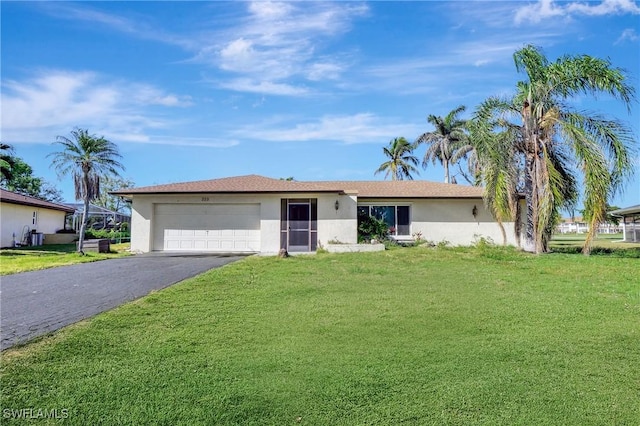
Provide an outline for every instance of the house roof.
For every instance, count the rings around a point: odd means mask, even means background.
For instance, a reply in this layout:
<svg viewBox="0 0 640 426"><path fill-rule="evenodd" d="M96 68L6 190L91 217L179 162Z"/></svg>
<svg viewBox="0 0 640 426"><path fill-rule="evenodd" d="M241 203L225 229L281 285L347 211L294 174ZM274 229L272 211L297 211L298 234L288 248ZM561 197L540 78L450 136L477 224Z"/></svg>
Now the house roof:
<svg viewBox="0 0 640 426"><path fill-rule="evenodd" d="M638 205L637 205L612 211L610 213L617 216L627 216L640 214L640 204Z"/></svg>
<svg viewBox="0 0 640 426"><path fill-rule="evenodd" d="M414 180L415 181L290 181L275 179L257 175L247 175L235 177L159 185L136 188L131 188L113 192L113 194L131 197L138 194L213 193L290 193L323 192L352 193L365 198L482 198L483 188L479 187Z"/></svg>
<svg viewBox="0 0 640 426"><path fill-rule="evenodd" d="M67 212L71 213L76 210L72 207L43 200L33 197L17 193L0 188L0 200L5 203L24 205L38 207Z"/></svg>

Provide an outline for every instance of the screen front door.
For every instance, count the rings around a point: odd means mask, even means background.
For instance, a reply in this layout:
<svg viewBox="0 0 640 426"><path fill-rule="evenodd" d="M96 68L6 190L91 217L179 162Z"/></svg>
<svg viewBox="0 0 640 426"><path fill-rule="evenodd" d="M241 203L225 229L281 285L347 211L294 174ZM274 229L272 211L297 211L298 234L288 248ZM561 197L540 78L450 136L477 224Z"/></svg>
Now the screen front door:
<svg viewBox="0 0 640 426"><path fill-rule="evenodd" d="M310 251L310 203L290 203L288 206L289 228L289 233L288 250L292 252L306 252Z"/></svg>
<svg viewBox="0 0 640 426"><path fill-rule="evenodd" d="M317 203L316 199L283 199L282 204L281 227L282 234L281 241L281 248L285 249L290 252L310 252L316 250L317 242Z"/></svg>

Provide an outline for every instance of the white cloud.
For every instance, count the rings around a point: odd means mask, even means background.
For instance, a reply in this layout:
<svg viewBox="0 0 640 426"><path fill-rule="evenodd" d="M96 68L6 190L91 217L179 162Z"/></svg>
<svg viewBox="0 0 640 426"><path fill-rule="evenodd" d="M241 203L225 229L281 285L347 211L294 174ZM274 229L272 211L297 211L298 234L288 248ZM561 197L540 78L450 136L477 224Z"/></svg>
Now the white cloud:
<svg viewBox="0 0 640 426"><path fill-rule="evenodd" d="M112 132L104 135L115 140L133 142L142 144L155 145L182 146L213 148L228 148L236 146L240 144L239 140L229 139L203 138L199 137L170 137L163 135L152 135L132 133L116 133Z"/></svg>
<svg viewBox="0 0 640 426"><path fill-rule="evenodd" d="M338 79L346 67L337 57L326 57L321 60L314 59L324 39L328 38L345 31L349 28L351 20L368 12L366 6L349 3L256 2L247 4L249 15L237 26L215 34L216 44L204 42L195 60L207 62L221 69L238 75L233 83L223 85L228 89L269 94L288 95L296 96L308 92L306 88L294 88L291 80L301 79L312 82ZM247 81L252 84L236 84ZM280 90L284 86L288 90Z"/></svg>
<svg viewBox="0 0 640 426"><path fill-rule="evenodd" d="M633 14L640 14L640 7L633 0L604 0L597 4L590 2L562 2L560 3L553 0L540 0L536 3L530 4L521 7L516 11L515 18L516 25L524 22L539 23L547 19L555 17L570 17L574 15L601 16L608 15Z"/></svg>
<svg viewBox="0 0 640 426"><path fill-rule="evenodd" d="M342 64L329 62L317 62L310 65L307 70L307 78L312 81L331 80L335 80L339 78L345 67Z"/></svg>
<svg viewBox="0 0 640 426"><path fill-rule="evenodd" d="M640 7L634 1L628 0L603 0L600 4L578 3L571 3L566 6L567 11L574 13L582 14L592 16L617 15L622 14L640 14Z"/></svg>
<svg viewBox="0 0 640 426"><path fill-rule="evenodd" d="M515 19L516 24L520 24L524 21L528 21L534 23L538 23L549 18L566 15L564 9L554 4L554 0L540 0L539 2L520 7L516 12Z"/></svg>
<svg viewBox="0 0 640 426"><path fill-rule="evenodd" d="M260 81L247 78L241 78L237 79L229 80L219 83L222 88L242 92L248 92L252 93L276 95L289 96L303 96L307 95L311 92L306 88L283 83L279 83L270 81Z"/></svg>
<svg viewBox="0 0 640 426"><path fill-rule="evenodd" d="M287 14L291 12L291 5L287 3L280 2L264 1L259 2L253 2L249 4L249 9L256 17L260 17L263 19L279 19L286 18Z"/></svg>
<svg viewBox="0 0 640 426"><path fill-rule="evenodd" d="M189 98L165 92L150 85L117 81L107 81L104 77L92 72L70 72L58 70L50 70L24 81L8 80L2 82L2 126L0 139L9 143L49 143L57 134L65 134L74 127L88 127L93 132L104 134L116 134L129 135L122 141L135 142L145 142L145 132L150 129L164 127L168 121L157 117L147 111L148 107L158 106L169 107L188 106L191 102Z"/></svg>
<svg viewBox="0 0 640 426"><path fill-rule="evenodd" d="M326 40L349 30L352 20L368 13L368 8L364 3L320 2L275 2L257 1L239 4L246 8L245 16L228 27L211 31L201 30L188 35L177 35L151 24L146 16L123 17L83 5L56 2L41 5L42 10L59 18L105 26L117 31L137 37L179 46L195 55L189 61L203 63L229 73L232 81L220 87L232 90L276 95L295 96L309 91L304 87L293 87L303 81L315 84L322 81L339 79L347 65L338 54L334 57L326 57L319 61L314 58L323 48ZM248 81L252 84L237 84Z"/></svg>
<svg viewBox="0 0 640 426"><path fill-rule="evenodd" d="M473 65L476 67L481 67L490 63L491 61L488 59L479 59L475 61L474 60Z"/></svg>
<svg viewBox="0 0 640 426"><path fill-rule="evenodd" d="M363 143L374 143L378 144L385 143L392 138L404 135L409 138L419 134L421 127L413 123L409 124L397 122L369 113L360 113L352 115L330 115L324 116L317 120L290 125L281 124L277 126L272 123L258 126L246 127L235 132L238 137L278 142L330 141L344 142L348 144Z"/></svg>
<svg viewBox="0 0 640 426"><path fill-rule="evenodd" d="M154 87L144 84L135 84L130 86L130 95L136 103L143 105L156 105L170 107L188 107L194 105L190 96L180 96L173 94L168 94Z"/></svg>
<svg viewBox="0 0 640 426"><path fill-rule="evenodd" d="M130 19L120 16L100 11L93 8L89 8L76 2L59 2L42 2L37 5L46 13L57 18L70 20L78 22L88 22L94 25L102 25L124 33L131 34L143 39L153 40L189 49L195 47L192 40L188 38L166 32L159 28L149 25L139 16L135 19Z"/></svg>
<svg viewBox="0 0 640 426"><path fill-rule="evenodd" d="M634 42L639 40L640 38L638 34L635 29L625 29L620 36L616 41L614 44L619 44L626 41Z"/></svg>

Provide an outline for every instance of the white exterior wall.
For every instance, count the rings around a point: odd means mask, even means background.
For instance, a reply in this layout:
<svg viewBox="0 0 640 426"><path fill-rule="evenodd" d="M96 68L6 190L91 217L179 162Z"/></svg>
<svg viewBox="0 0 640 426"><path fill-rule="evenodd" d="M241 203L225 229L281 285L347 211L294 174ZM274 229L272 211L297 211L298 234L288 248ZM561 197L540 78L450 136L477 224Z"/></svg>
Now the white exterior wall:
<svg viewBox="0 0 640 426"><path fill-rule="evenodd" d="M153 212L153 200L148 196L141 196L143 195L134 197L132 201L131 218L131 252L147 252L151 251L151 231Z"/></svg>
<svg viewBox="0 0 640 426"><path fill-rule="evenodd" d="M356 204L355 197L351 196L334 194L320 194L308 193L306 194L234 194L228 195L206 194L184 195L134 195L132 206L131 241L131 250L135 252L150 252L154 246L153 236L154 204L214 204L218 203L233 204L241 203L260 204L260 253L278 253L280 246L280 234L281 198L316 198L318 202L318 243L324 245L330 240L335 239L347 243L357 243ZM340 204L339 210L335 211L335 203L337 199Z"/></svg>
<svg viewBox="0 0 640 426"><path fill-rule="evenodd" d="M354 195L329 193L290 194L246 194L215 195L209 194L181 195L135 195L132 204L131 249L138 252L148 252L153 250L153 220L155 204L206 204L225 203L232 204L241 203L260 204L260 253L275 254L280 250L280 235L281 199L286 198L302 199L313 198L318 200L317 209L318 216L317 229L318 247L325 246L331 241L349 244L357 243L357 204L392 205L409 205L411 218L411 234L421 233L423 239L434 242L446 241L454 245L469 245L481 238L490 239L497 244L503 244L503 237L499 226L489 211L485 209L482 199L383 199L359 199ZM507 234L507 244L517 245L513 222L504 223L504 228ZM478 213L475 219L471 212L475 205ZM336 199L339 203L339 209L335 210Z"/></svg>
<svg viewBox="0 0 640 426"><path fill-rule="evenodd" d="M0 247L9 247L13 246L13 236L14 232L18 242L21 242L25 226L32 230L35 229L38 233L52 234L64 228L65 212L61 211L48 209L40 207L30 206L8 203L0 203L0 221L1 225L0 234ZM37 216L37 224L32 223L34 211Z"/></svg>
<svg viewBox="0 0 640 426"><path fill-rule="evenodd" d="M318 199L318 247L325 247L330 241L348 244L357 244L357 201L356 196L332 194L324 194L317 197ZM334 209L336 200L339 204L338 210Z"/></svg>
<svg viewBox="0 0 640 426"><path fill-rule="evenodd" d="M469 245L481 238L489 239L498 244L503 244L503 237L500 227L493 217L490 211L485 208L482 199L425 199L412 202L411 214L412 222L411 233L421 232L423 239L437 243L446 241L454 245ZM507 222L503 224L507 237L506 244L517 246L517 242L513 222ZM475 205L477 212L476 218L472 213Z"/></svg>

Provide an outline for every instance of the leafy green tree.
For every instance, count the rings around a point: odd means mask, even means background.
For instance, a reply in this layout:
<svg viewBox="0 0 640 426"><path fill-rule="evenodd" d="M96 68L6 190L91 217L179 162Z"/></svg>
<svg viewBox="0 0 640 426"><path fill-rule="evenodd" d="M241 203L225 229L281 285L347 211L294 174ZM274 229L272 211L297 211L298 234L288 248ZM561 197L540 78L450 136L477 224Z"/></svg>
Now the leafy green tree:
<svg viewBox="0 0 640 426"><path fill-rule="evenodd" d="M435 130L424 133L417 138L416 142L416 146L423 144L427 146L422 165L426 168L430 162L434 165L437 161L444 167L444 183L451 183L450 169L451 165L455 163L456 159L464 155L464 152L456 156L456 151L467 145L468 138L466 132L466 121L458 117L466 110L466 106L459 106L447 114L444 118L439 116L429 115L427 121L433 125Z"/></svg>
<svg viewBox="0 0 640 426"><path fill-rule="evenodd" d="M116 176L111 176L107 175L102 177L100 183L101 189L101 193L92 203L96 205L120 213L130 213L130 203L124 201L121 196L111 195L110 192L125 189L133 188L135 185L132 180L123 178Z"/></svg>
<svg viewBox="0 0 640 426"><path fill-rule="evenodd" d="M79 235L78 251L83 253L83 246L88 217L89 203L100 196L100 182L102 177L110 175L119 176L118 170L124 170L124 166L120 162L121 156L116 145L104 138L89 134L87 130L75 128L71 133L71 138L58 135L54 144L60 147L61 151L52 153L52 165L60 177L72 174L74 180L75 196L77 200L82 200L84 204L83 217Z"/></svg>
<svg viewBox="0 0 640 426"><path fill-rule="evenodd" d="M585 209L591 212L590 227L582 253L589 254L592 240L598 227L605 217L608 198L621 188L622 183L633 173L632 160L634 138L628 127L618 120L607 119L598 114L577 111L566 102L578 96L605 94L622 101L629 109L634 98L634 90L623 70L613 67L610 61L586 56L564 56L550 63L540 49L533 46L527 46L515 52L514 59L517 71L526 73L527 79L517 83L517 92L512 99L494 97L488 99L479 106L474 117L475 123L474 145L480 162L487 202L499 219L515 220L517 210L516 193L523 192L526 200L526 223L524 249L540 253L548 250L548 242L558 220L561 208L571 209L579 197L577 173L581 175L584 191Z"/></svg>
<svg viewBox="0 0 640 426"><path fill-rule="evenodd" d="M3 176L2 181L2 186L10 191L53 202L62 202L63 200L61 192L45 180L41 178L34 176L32 167L25 162L21 158L9 156L8 159L11 165L11 171L9 176Z"/></svg>
<svg viewBox="0 0 640 426"><path fill-rule="evenodd" d="M59 203L64 203L64 198L60 190L58 189L48 181L43 181L42 185L40 189L40 193L38 198L52 202Z"/></svg>
<svg viewBox="0 0 640 426"><path fill-rule="evenodd" d="M413 155L415 144L410 143L403 137L398 137L390 141L388 146L383 148L383 152L389 161L382 163L375 173L385 172L385 179L390 176L392 180L413 180L412 173L420 173L416 167L418 164L418 158Z"/></svg>

